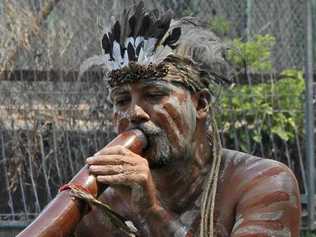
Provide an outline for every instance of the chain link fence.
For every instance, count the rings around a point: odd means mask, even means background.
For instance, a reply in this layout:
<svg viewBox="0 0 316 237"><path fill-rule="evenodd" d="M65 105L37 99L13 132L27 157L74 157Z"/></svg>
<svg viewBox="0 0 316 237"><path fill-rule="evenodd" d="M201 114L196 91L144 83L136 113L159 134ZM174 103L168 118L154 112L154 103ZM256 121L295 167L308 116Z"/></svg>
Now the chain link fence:
<svg viewBox="0 0 316 237"><path fill-rule="evenodd" d="M0 181L4 191L0 197L0 226L10 222L29 223L55 195L59 186L69 180L82 166L85 159L110 141L112 137L110 106L107 101L107 92L102 73L96 70L87 73L79 80L77 71L84 59L101 53L100 38L110 25L111 17L136 1L121 1L82 0L74 1L41 0L15 1L1 0L0 6L0 56ZM199 16L208 22L218 20L226 30L221 34L228 39L239 38L243 41L251 40L258 34L275 36L276 42L271 52L272 70L268 73L249 72L249 80L241 79L239 83L254 89L250 94L231 94L237 97L243 97L251 104L255 94L256 85L267 85L272 86L282 79L279 73L288 68L303 70L305 49L304 0L240 0L236 1L224 0L194 0L168 1L145 1L146 7L163 9L172 8L178 17L186 15ZM234 114L235 108L233 103L234 97L229 97L225 109L231 116L225 121L230 124L230 131L223 123L221 129L222 141L226 147L246 151L253 154L282 161L288 165L296 174L300 183L302 194L306 193L307 180L305 170L303 122L304 118L303 104L304 98L300 97L301 104L295 107L281 102L292 97L290 87L287 94L278 95L274 91L263 94L263 101L271 104L272 114L265 121L272 129L273 123L271 116L281 113L297 118L296 127L290 139L284 139L259 124L242 123L249 120L249 113L254 117L262 116L259 110L241 111L238 115ZM254 129L263 136L259 140L254 139Z"/></svg>

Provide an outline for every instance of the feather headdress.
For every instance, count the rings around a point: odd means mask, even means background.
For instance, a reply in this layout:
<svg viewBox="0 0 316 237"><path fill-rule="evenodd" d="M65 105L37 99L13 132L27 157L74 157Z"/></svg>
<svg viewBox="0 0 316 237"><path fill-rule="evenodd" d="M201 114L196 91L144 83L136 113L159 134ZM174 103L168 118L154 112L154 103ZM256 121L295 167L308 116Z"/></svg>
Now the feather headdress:
<svg viewBox="0 0 316 237"><path fill-rule="evenodd" d="M132 15L130 10L124 10L120 20L115 22L110 32L104 34L102 41L102 47L105 54L104 58L108 71L122 68L132 62L142 65L147 65L151 63L159 64L161 62L172 53L172 50L176 47L176 43L180 36L181 32L181 28L177 27L168 32L172 16L172 12L168 11L160 17L157 10L153 10L149 12L144 12L144 3L140 2L133 10L134 10Z"/></svg>
<svg viewBox="0 0 316 237"><path fill-rule="evenodd" d="M102 47L104 51L104 55L91 57L81 64L80 71L80 75L93 66L101 66L111 79L107 82L111 85L136 79L154 78L164 78L168 73L168 80L179 82L180 76L183 83L195 91L206 88L217 98L221 89L221 85L229 83L233 73L231 65L227 61L225 57L225 53L227 49L226 45L197 18L187 17L172 22L172 12L168 11L160 16L158 10L154 10L147 12L144 9L144 4L142 1L131 10L124 10L119 19L115 21L110 31L103 36L102 41Z"/></svg>

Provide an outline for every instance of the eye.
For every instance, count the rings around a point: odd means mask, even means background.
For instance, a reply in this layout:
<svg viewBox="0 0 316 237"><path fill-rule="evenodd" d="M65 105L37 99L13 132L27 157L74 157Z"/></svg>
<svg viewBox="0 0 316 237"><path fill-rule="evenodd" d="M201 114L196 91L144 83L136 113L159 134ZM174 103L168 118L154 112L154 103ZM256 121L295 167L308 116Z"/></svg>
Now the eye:
<svg viewBox="0 0 316 237"><path fill-rule="evenodd" d="M145 94L145 98L149 100L155 100L153 101L161 100L162 98L166 96L166 94L161 92L148 92Z"/></svg>
<svg viewBox="0 0 316 237"><path fill-rule="evenodd" d="M130 101L130 97L126 96L122 97L119 97L114 99L114 101L113 101L115 106L121 107L127 105Z"/></svg>

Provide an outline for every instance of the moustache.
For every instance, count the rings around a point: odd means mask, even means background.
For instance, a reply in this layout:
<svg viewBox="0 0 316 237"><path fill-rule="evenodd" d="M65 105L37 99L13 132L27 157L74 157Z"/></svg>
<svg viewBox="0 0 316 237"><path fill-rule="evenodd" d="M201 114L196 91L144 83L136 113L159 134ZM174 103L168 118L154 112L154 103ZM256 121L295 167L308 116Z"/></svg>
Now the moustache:
<svg viewBox="0 0 316 237"><path fill-rule="evenodd" d="M133 128L141 130L145 135L150 136L156 136L161 134L162 133L162 129L154 124L153 122L149 121L147 122L138 124L133 127Z"/></svg>

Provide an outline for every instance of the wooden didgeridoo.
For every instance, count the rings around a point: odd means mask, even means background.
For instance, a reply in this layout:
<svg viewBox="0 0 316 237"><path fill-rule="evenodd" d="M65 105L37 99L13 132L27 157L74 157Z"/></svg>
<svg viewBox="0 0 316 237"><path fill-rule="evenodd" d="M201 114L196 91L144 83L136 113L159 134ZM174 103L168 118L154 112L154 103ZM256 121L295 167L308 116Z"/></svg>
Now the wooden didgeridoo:
<svg viewBox="0 0 316 237"><path fill-rule="evenodd" d="M77 224L85 213L85 207L82 201L71 198L68 190L66 190L57 194L57 195L46 207L33 222L20 233L17 237L65 237L70 235L74 231ZM140 130L134 129L120 134L112 141L106 147L117 145L121 145L138 154L140 154L147 145L147 141L145 135ZM106 187L97 183L95 176L89 174L87 165L85 165L69 183L72 183L80 185L89 191L96 197L104 191Z"/></svg>

